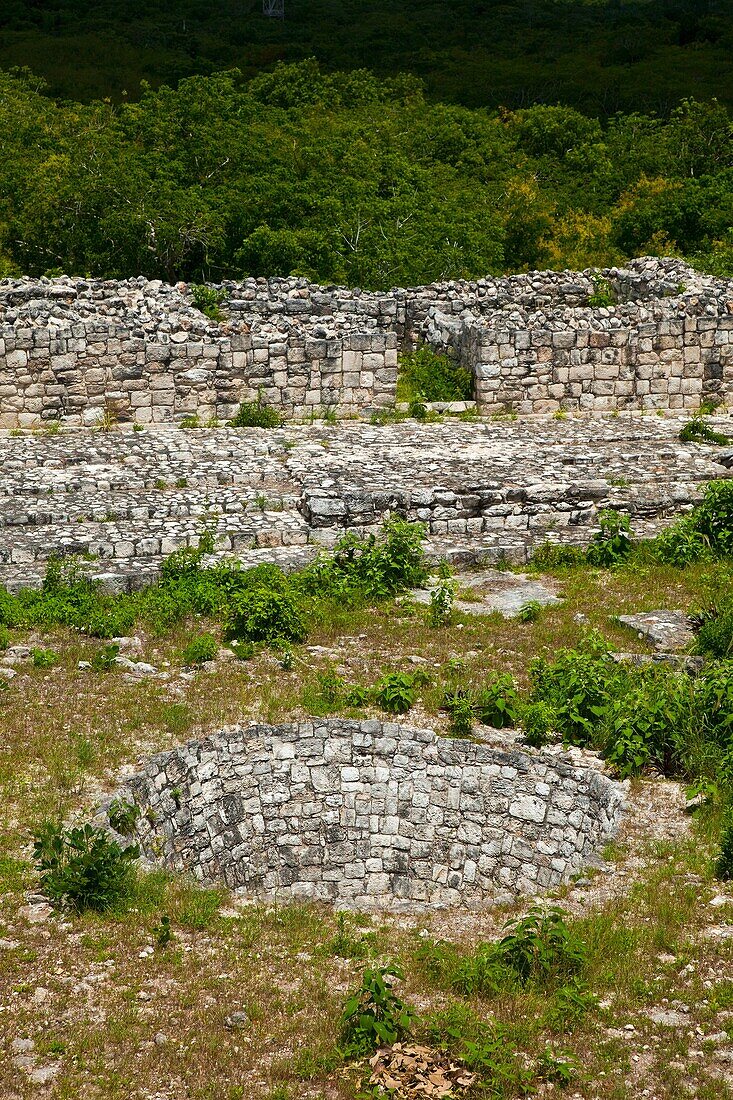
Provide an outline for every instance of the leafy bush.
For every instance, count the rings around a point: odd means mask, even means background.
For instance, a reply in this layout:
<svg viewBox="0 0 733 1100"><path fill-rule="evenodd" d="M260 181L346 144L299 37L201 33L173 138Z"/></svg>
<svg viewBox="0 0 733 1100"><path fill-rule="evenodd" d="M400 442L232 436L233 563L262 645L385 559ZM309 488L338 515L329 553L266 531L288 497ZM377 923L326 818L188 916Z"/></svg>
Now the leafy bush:
<svg viewBox="0 0 733 1100"><path fill-rule="evenodd" d="M112 800L108 810L108 818L111 828L116 832L124 836L130 836L134 831L136 823L140 815L140 809L132 802L121 800Z"/></svg>
<svg viewBox="0 0 733 1100"><path fill-rule="evenodd" d="M540 748L547 744L557 726L557 719L554 709L545 702L537 701L523 707L521 713L521 724L527 742L531 747Z"/></svg>
<svg viewBox="0 0 733 1100"><path fill-rule="evenodd" d="M710 542L697 528L696 515L687 516L668 527L653 539L650 548L654 557L661 562L681 568L693 563L706 560L712 556Z"/></svg>
<svg viewBox="0 0 733 1100"><path fill-rule="evenodd" d="M593 308L610 307L617 304L617 296L612 286L608 280L599 275L592 275L591 278L594 285L594 291L588 296L588 305Z"/></svg>
<svg viewBox="0 0 733 1100"><path fill-rule="evenodd" d="M698 653L718 659L728 659L733 651L733 597L723 598L718 604L707 606L696 613L693 617L693 622L697 633L695 648Z"/></svg>
<svg viewBox="0 0 733 1100"><path fill-rule="evenodd" d="M429 616L430 625L437 628L448 625L452 618L452 612L456 589L456 583L449 579L442 579L435 589L431 593L430 611Z"/></svg>
<svg viewBox="0 0 733 1100"><path fill-rule="evenodd" d="M0 651L6 650L10 643L10 636L9 632L5 626L0 625Z"/></svg>
<svg viewBox="0 0 733 1100"><path fill-rule="evenodd" d="M303 609L296 595L283 584L275 588L264 584L234 595L227 611L225 629L228 640L273 642L277 641L302 642L307 637Z"/></svg>
<svg viewBox="0 0 733 1100"><path fill-rule="evenodd" d="M733 553L733 479L713 481L708 484L702 502L698 505L693 514L697 531L706 538L714 553L719 555L728 556Z"/></svg>
<svg viewBox="0 0 733 1100"><path fill-rule="evenodd" d="M193 305L212 320L219 321L222 317L220 306L226 297L226 291L202 284L191 284L190 291Z"/></svg>
<svg viewBox="0 0 733 1100"><path fill-rule="evenodd" d="M429 347L424 345L413 352L404 354L400 361L400 377L398 394L402 399L413 400L419 396L422 401L434 402L470 400L473 395L473 377L470 371L446 355L438 353Z"/></svg>
<svg viewBox="0 0 733 1100"><path fill-rule="evenodd" d="M230 423L231 428L247 428L256 427L270 429L281 427L283 420L277 410L267 405L264 401L260 394L256 402L245 402L241 403L238 411Z"/></svg>
<svg viewBox="0 0 733 1100"><path fill-rule="evenodd" d="M204 633L190 641L182 651L182 660L185 665L199 665L216 659L219 648L217 640L210 634Z"/></svg>
<svg viewBox="0 0 733 1100"><path fill-rule="evenodd" d="M119 654L120 650L119 644L112 643L103 646L94 652L90 660L90 663L93 670L99 672L109 671L113 666Z"/></svg>
<svg viewBox="0 0 733 1100"><path fill-rule="evenodd" d="M456 692L445 697L444 704L450 715L450 729L452 734L458 737L467 737L472 733L474 721L474 709L470 696L464 693Z"/></svg>
<svg viewBox="0 0 733 1100"><path fill-rule="evenodd" d="M590 635L579 649L560 649L552 663L540 658L530 663L530 703L544 702L554 713L558 733L568 742L581 745L589 744L612 695L616 692L618 679L622 674L620 668L613 661L602 639L595 635Z"/></svg>
<svg viewBox="0 0 733 1100"><path fill-rule="evenodd" d="M117 906L130 897L134 877L132 862L139 856L139 850L133 846L122 849L103 829L87 824L75 828L65 829L56 822L45 821L34 834L34 858L39 871L41 888L48 897L55 901L64 901L80 910L90 909L104 911Z"/></svg>
<svg viewBox="0 0 733 1100"><path fill-rule="evenodd" d="M530 600L523 604L520 608L517 614L518 621L525 623L531 623L537 621L541 615L543 610L543 606L538 600Z"/></svg>
<svg viewBox="0 0 733 1100"><path fill-rule="evenodd" d="M403 714L408 712L414 704L417 698L414 676L398 672L392 672L384 675L375 688L375 701L383 710L393 714Z"/></svg>
<svg viewBox="0 0 733 1100"><path fill-rule="evenodd" d="M32 663L35 668L44 669L50 668L58 663L59 657L57 653L51 649L33 648L31 651Z"/></svg>
<svg viewBox="0 0 733 1100"><path fill-rule="evenodd" d="M684 425L679 434L680 442L693 442L723 446L729 445L731 441L728 436L714 430L706 421L702 415L695 415L688 423Z"/></svg>
<svg viewBox="0 0 733 1100"><path fill-rule="evenodd" d="M617 566L627 559L631 552L632 546L630 535L630 522L628 516L623 515L612 509L601 510L598 517L600 530L594 534L586 552L586 559L589 564L607 568Z"/></svg>
<svg viewBox="0 0 733 1100"><path fill-rule="evenodd" d="M519 717L520 705L520 698L514 681L511 675L507 673L497 674L490 680L474 695L474 711L480 721L486 725L496 728L505 728L515 726Z"/></svg>
<svg viewBox="0 0 733 1100"><path fill-rule="evenodd" d="M408 1033L415 1020L415 1015L394 992L392 979L399 979L403 977L401 970L394 965L365 970L361 986L346 1001L341 1018L341 1039L346 1057L359 1057L369 1054L379 1046L392 1044Z"/></svg>
<svg viewBox="0 0 733 1100"><path fill-rule="evenodd" d="M420 586L426 580L427 572L422 544L424 531L420 524L408 523L398 517L385 522L381 538L373 535L363 538L350 531L339 542L331 555L324 555L300 573L293 576L293 583L301 590L309 595L318 594L343 600L379 600L389 598L406 589Z"/></svg>
<svg viewBox="0 0 733 1100"><path fill-rule="evenodd" d="M531 983L546 988L558 984L581 971L586 961L586 945L566 922L564 912L555 906L545 910L533 905L525 917L507 924L510 930L496 945L497 955L505 965L514 970L523 985Z"/></svg>

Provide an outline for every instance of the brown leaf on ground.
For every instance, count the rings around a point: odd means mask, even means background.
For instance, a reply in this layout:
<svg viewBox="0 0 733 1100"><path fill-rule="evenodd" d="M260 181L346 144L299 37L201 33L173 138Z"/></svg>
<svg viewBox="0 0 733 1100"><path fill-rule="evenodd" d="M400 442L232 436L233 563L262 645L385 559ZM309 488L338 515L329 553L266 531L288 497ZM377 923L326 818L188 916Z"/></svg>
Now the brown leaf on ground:
<svg viewBox="0 0 733 1100"><path fill-rule="evenodd" d="M369 1083L390 1092L398 1100L440 1100L444 1098L457 1097L474 1083L476 1075L468 1072L465 1067L451 1060L445 1053L421 1045L397 1043L390 1047L382 1048L369 1060L373 1070Z"/></svg>

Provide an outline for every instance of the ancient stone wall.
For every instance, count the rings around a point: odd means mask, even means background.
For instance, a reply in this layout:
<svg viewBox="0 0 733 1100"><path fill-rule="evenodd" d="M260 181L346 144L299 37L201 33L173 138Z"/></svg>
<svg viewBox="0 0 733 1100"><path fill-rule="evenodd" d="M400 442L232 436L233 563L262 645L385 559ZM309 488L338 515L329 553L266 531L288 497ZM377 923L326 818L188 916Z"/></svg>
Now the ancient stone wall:
<svg viewBox="0 0 733 1100"><path fill-rule="evenodd" d="M253 897L278 900L315 899L359 907L475 905L513 894L535 893L561 883L613 834L623 807L624 787L600 772L596 760L579 752L517 750L437 737L434 732L400 724L333 720L278 726L237 726L155 757L115 797L134 802L139 810L135 838L148 858L178 871L189 871L205 882L222 882Z"/></svg>
<svg viewBox="0 0 733 1100"><path fill-rule="evenodd" d="M507 407L526 414L553 411L591 412L624 408L696 408L705 397L728 402L733 388L733 284L701 276L677 261L646 259L598 273L538 272L501 279L450 282L381 293L314 285L303 279L264 279L222 284L222 320L210 320L194 307L190 287L136 279L121 282L70 278L0 281L0 427L30 427L51 419L91 424L108 413L113 420L171 424L193 414L203 421L230 419L240 402L260 398L290 417L360 414L395 402L398 349L424 341L456 356L473 372L479 408L487 412ZM616 300L611 307L590 306L600 278Z"/></svg>

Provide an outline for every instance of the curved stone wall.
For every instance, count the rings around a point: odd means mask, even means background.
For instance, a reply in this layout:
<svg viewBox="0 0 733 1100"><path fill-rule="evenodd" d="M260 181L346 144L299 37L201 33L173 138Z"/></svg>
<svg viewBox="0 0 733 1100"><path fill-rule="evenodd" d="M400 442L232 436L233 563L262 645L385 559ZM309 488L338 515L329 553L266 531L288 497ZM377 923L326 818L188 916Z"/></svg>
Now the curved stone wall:
<svg viewBox="0 0 733 1100"><path fill-rule="evenodd" d="M204 882L222 882L256 899L315 899L361 908L430 907L485 904L507 893L533 893L559 884L614 832L623 807L624 787L595 769L588 758L558 751L530 752L438 737L433 731L390 722L327 720L280 726L236 726L150 759L142 772L128 780L115 797L134 801L140 811L135 838L146 857L179 871L191 871Z"/></svg>

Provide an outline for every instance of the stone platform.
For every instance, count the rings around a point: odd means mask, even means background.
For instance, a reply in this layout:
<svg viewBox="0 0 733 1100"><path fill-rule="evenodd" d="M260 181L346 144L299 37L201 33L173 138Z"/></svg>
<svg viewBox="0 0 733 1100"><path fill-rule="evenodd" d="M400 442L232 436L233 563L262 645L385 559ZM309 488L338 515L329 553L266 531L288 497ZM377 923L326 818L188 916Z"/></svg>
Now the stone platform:
<svg viewBox="0 0 733 1100"><path fill-rule="evenodd" d="M40 583L50 555L82 555L85 569L115 589L134 587L154 578L165 556L184 545L196 545L205 524L216 536L215 558L234 557L247 564L273 560L290 569L306 562L323 546L330 546L349 528L371 533L392 513L424 523L429 553L463 564L524 563L535 546L548 539L582 545L590 538L600 509L612 507L629 513L636 534L652 534L700 499L706 480L728 476L723 449L678 442L683 418L625 415L589 419L447 420L437 425L409 421L382 427L361 422L292 424L280 429L80 429L20 434L0 433L0 582L12 588ZM714 425L725 432L730 420L720 417Z"/></svg>

